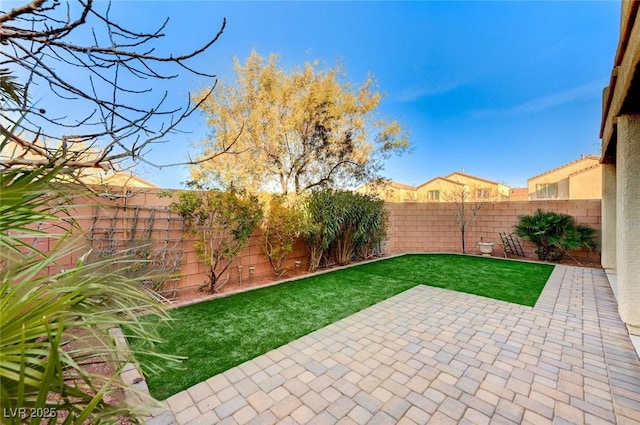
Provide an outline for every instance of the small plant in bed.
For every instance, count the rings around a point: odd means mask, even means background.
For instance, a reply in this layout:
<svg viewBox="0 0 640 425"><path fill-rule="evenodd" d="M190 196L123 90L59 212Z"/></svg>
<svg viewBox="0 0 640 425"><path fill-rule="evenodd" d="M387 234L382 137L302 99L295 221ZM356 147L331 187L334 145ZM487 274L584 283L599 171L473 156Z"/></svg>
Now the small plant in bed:
<svg viewBox="0 0 640 425"><path fill-rule="evenodd" d="M171 326L161 329L165 342L157 347L161 352L188 357L178 369L169 365L163 374L148 376L148 382L152 395L159 399L163 399L224 371L417 285L424 284L483 296L533 307L554 267L549 265L456 255L435 255L406 255L360 265L252 291L176 309L170 312L173 319Z"/></svg>

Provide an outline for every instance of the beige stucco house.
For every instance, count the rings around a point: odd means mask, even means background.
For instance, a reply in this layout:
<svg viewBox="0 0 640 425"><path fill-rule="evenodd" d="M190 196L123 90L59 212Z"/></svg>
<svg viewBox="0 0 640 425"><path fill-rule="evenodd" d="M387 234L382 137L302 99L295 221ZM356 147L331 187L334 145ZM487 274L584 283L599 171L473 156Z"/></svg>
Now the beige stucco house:
<svg viewBox="0 0 640 425"><path fill-rule="evenodd" d="M462 189L466 186L462 183L442 177L436 177L416 187L416 197L419 202L445 202L448 194Z"/></svg>
<svg viewBox="0 0 640 425"><path fill-rule="evenodd" d="M90 185L105 186L114 186L126 188L160 188L154 184L128 172L103 172L102 170L92 169L87 169L81 174L80 179L83 183Z"/></svg>
<svg viewBox="0 0 640 425"><path fill-rule="evenodd" d="M509 195L509 201L528 201L529 199L528 192L528 188L526 187L516 187L514 188L510 188Z"/></svg>
<svg viewBox="0 0 640 425"><path fill-rule="evenodd" d="M370 194L375 195L387 202L409 202L417 200L415 197L416 187L393 181L384 182L371 184L371 183L360 186L355 190L357 193Z"/></svg>
<svg viewBox="0 0 640 425"><path fill-rule="evenodd" d="M110 186L126 188L158 188L158 186L126 171L104 170L98 167L94 168L89 167L81 170L77 177L79 181L87 185L100 186ZM9 160L17 156L21 156L25 159L32 160L37 160L44 159L34 152L24 149L12 140L2 146L0 153L0 160ZM96 158L98 152L88 148L83 142L75 142L70 152L78 156L74 159L90 162ZM44 143L39 143L35 145L42 149L52 151L59 149L59 143L53 148Z"/></svg>
<svg viewBox="0 0 640 425"><path fill-rule="evenodd" d="M622 1L620 35L609 83L603 93L603 119L601 124L602 154L600 161L602 165L602 238L601 242L602 264L606 271L618 302L618 307L621 318L627 325L636 347L640 346L640 80L640 1Z"/></svg>
<svg viewBox="0 0 640 425"><path fill-rule="evenodd" d="M508 187L499 183L489 180L460 172L455 172L443 177L436 177L416 187L416 197L418 201L427 202L446 202L450 200L452 194L466 189L472 199L481 200L489 200L496 201L508 199L510 191Z"/></svg>
<svg viewBox="0 0 640 425"><path fill-rule="evenodd" d="M595 155L583 155L581 158L528 179L528 190L529 200L554 199L601 199L602 195L602 167L599 161L599 157Z"/></svg>
<svg viewBox="0 0 640 425"><path fill-rule="evenodd" d="M387 202L444 202L451 201L455 193L464 190L468 191L471 199L497 201L508 200L510 193L509 187L493 181L460 172L454 172L444 177L438 176L416 187L393 181L383 183L367 184L359 187L355 191L361 193L374 194Z"/></svg>

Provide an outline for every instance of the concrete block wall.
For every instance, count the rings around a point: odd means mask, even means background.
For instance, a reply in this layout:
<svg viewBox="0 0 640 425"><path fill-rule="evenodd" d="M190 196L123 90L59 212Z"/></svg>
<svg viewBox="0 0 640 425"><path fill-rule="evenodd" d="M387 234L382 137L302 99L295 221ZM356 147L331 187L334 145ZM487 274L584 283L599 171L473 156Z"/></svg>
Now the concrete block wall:
<svg viewBox="0 0 640 425"><path fill-rule="evenodd" d="M170 197L161 197L163 189L137 189L133 192L123 193L121 188L109 188L110 197L86 198L77 200L74 215L82 230L88 233L92 226L96 226L96 213L99 217L97 227L112 227L112 219L116 206L119 207L118 218L115 222L115 227L124 228L132 227L134 207L156 208L153 238L156 244L162 242L161 237L166 234L165 230L172 200ZM263 254L262 241L259 232L255 231L250 240L249 244L232 263L222 278L230 284L267 281L274 277L274 273L267 256ZM181 248L182 252L182 265L180 269L180 279L177 285L178 292L189 291L202 286L208 282L206 266L199 261L195 251L193 237L182 231L182 219L172 212L169 237L172 241L182 238ZM304 273L308 267L308 252L305 244L298 240L285 265L289 270L287 277ZM136 234L140 235L143 231L149 212L141 212L138 218ZM296 271L295 262L300 260L300 265ZM253 266L253 274L249 272L249 266Z"/></svg>
<svg viewBox="0 0 640 425"><path fill-rule="evenodd" d="M387 250L391 253L418 252L462 252L460 229L454 222L454 204L435 202L432 203L387 203L386 207L389 213L389 224ZM499 233L503 232L511 233L520 216L530 214L539 208L573 215L578 223L588 224L600 232L601 226L601 217L600 200L557 200L547 201L497 202L484 204L475 220L467 228L465 237L467 253L476 254L480 253L477 244L482 237L485 242L495 242L493 256L502 256ZM599 251L591 253L587 251L575 253L576 257L598 263ZM535 258L535 245L527 241L522 241L527 258Z"/></svg>
<svg viewBox="0 0 640 425"><path fill-rule="evenodd" d="M435 202L431 203L406 202L385 204L389 214L388 238L385 252L392 254L412 252L462 252L459 227L454 223L453 204ZM520 215L529 214L539 208L566 213L575 217L578 222L589 224L599 232L601 228L600 200L561 200L557 201L535 201L487 203L483 206L474 222L467 228L466 243L468 253L479 254L477 243L481 237L487 242L495 242L493 256L503 256L498 232L511 232ZM84 232L88 232L98 222L98 226L109 226L116 206L120 208L116 227L126 228L132 225L134 207L156 208L156 215L154 240L165 232L171 199L157 196L163 191L158 189L140 189L135 193L119 193L117 187L109 190L111 197L81 198L75 201L76 206L72 214ZM232 284L267 281L273 278L273 271L263 250L260 236L257 230L252 236L250 243L233 262L224 276ZM192 290L201 286L207 282L206 267L197 259L192 238L182 232L181 218L177 218L174 213L170 228L169 237L173 240L182 238L182 261L177 288L178 292ZM287 263L289 277L305 273L308 266L308 252L304 243L298 240ZM578 259L585 259L593 263L599 263L599 251L594 253L583 252L575 254ZM529 242L523 241L527 258L535 259L535 246ZM140 214L135 235L140 235L144 228L146 216ZM46 251L48 242L44 238L39 248ZM75 256L65 263L71 264L76 260ZM249 274L249 266L254 267L254 274ZM295 261L300 261L299 269L295 269Z"/></svg>

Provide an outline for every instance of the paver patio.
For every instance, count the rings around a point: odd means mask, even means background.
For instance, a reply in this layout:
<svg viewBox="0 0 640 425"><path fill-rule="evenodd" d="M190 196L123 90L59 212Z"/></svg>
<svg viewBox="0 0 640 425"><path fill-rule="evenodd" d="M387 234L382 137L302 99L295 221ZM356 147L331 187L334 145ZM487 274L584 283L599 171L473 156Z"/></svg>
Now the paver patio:
<svg viewBox="0 0 640 425"><path fill-rule="evenodd" d="M148 420L150 425L183 424L363 424L640 424L640 362L617 312L616 303L603 270L557 266L535 307L531 308L477 296L421 285L319 330L179 393L163 402L167 410Z"/></svg>

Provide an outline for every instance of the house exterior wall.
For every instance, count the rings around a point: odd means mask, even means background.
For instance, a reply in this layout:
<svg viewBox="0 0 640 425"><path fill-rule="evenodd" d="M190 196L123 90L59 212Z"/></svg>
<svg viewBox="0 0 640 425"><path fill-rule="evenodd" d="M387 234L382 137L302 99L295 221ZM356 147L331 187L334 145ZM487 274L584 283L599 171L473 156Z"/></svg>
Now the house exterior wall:
<svg viewBox="0 0 640 425"><path fill-rule="evenodd" d="M616 238L618 248L616 252L617 266L618 299L620 316L624 322L633 327L635 332L640 332L640 259L640 187L638 183L640 179L640 114L620 116L618 120L616 184L616 200L617 208L616 221L617 225Z"/></svg>
<svg viewBox="0 0 640 425"><path fill-rule="evenodd" d="M387 186L383 188L382 187L380 197L385 200L389 199L393 199L392 203L393 202L400 202L411 201L415 200L415 189L410 189L400 188L391 186Z"/></svg>
<svg viewBox="0 0 640 425"><path fill-rule="evenodd" d="M616 251L616 196L616 167L612 164L603 164L602 183L603 188L602 207L602 216L601 249L602 255L601 264L603 268L611 270L616 270L617 266Z"/></svg>
<svg viewBox="0 0 640 425"><path fill-rule="evenodd" d="M603 264L612 277L611 282L617 282L611 286L617 289L618 310L621 318L626 324L638 351L640 351L640 246L640 222L638 218L640 214L640 134L640 0L622 1L620 34L608 86L603 91L603 110L600 134L602 141L602 151L601 162L608 168L603 177L604 190L603 209L603 237L604 247Z"/></svg>
<svg viewBox="0 0 640 425"><path fill-rule="evenodd" d="M465 188L468 191L470 199L475 199L475 190L489 190L489 200L495 201L508 200L510 195L510 191L508 187L500 184L464 176L456 180L457 176L450 178L436 178L417 187L416 192L417 194L416 199L420 202L434 202L429 196L429 192L434 191L440 191L439 202L449 202L456 197L457 192Z"/></svg>
<svg viewBox="0 0 640 425"><path fill-rule="evenodd" d="M509 195L508 200L511 201L527 201L529 200L528 193L528 188L511 188L509 192Z"/></svg>
<svg viewBox="0 0 640 425"><path fill-rule="evenodd" d="M462 173L456 172L444 177L447 179L462 183L472 188L477 189L489 189L493 192L495 196L502 198L508 198L509 194L509 187L498 183L483 179L477 178L473 176Z"/></svg>
<svg viewBox="0 0 640 425"><path fill-rule="evenodd" d="M429 192L435 191L439 191L439 198L436 202L444 202L447 194L464 187L462 185L450 180L441 178L437 178L417 187L416 192L416 200L420 202L433 202L433 200L429 199Z"/></svg>
<svg viewBox="0 0 640 425"><path fill-rule="evenodd" d="M375 195L388 202L399 202L414 201L416 198L416 190L412 187L394 182L383 185L371 185L369 184L361 186L354 191L358 193L370 195Z"/></svg>
<svg viewBox="0 0 640 425"><path fill-rule="evenodd" d="M598 166L599 157L593 156L586 156L586 157L531 178L528 181L528 191L530 200L536 200L549 199L544 197L539 197L537 191L538 185L547 184L557 184L557 191L556 196L550 199L601 199L601 183L596 183L599 178L596 174L589 173L585 178L580 177L572 184L570 180L575 177L571 175L591 166ZM571 191L572 186L581 196L574 196ZM582 181L587 185L583 188L577 188ZM599 184L600 189L596 188Z"/></svg>
<svg viewBox="0 0 640 425"><path fill-rule="evenodd" d="M365 184L354 190L358 193L377 195L386 202L431 202L435 201L429 197L429 191L437 191L442 195L450 194L466 186L472 193L477 189L487 189L490 193L491 200L508 200L511 195L511 191L509 187L492 181L463 173L455 172L445 177L438 176L416 187L393 181L383 184ZM436 201L441 202L446 202L446 196L442 196Z"/></svg>
<svg viewBox="0 0 640 425"><path fill-rule="evenodd" d="M602 199L602 177L603 169L602 165L599 164L580 172L575 173L569 176L569 199Z"/></svg>

